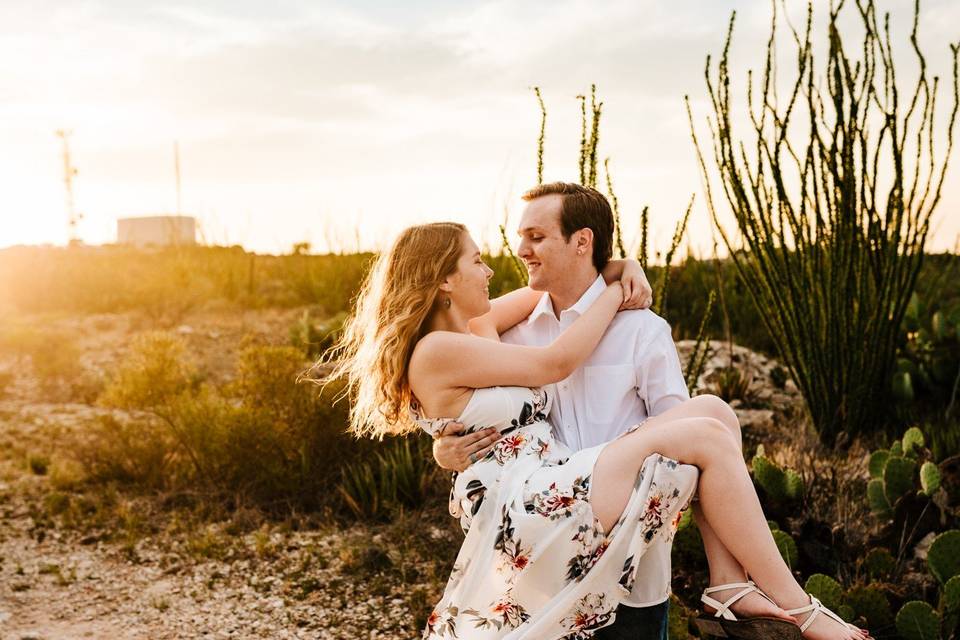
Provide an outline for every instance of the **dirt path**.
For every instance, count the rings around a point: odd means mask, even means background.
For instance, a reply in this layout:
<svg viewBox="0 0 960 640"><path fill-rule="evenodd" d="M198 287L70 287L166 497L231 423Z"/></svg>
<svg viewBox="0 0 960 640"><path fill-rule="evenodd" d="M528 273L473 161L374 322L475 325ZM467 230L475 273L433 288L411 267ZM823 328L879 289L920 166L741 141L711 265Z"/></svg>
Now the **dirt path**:
<svg viewBox="0 0 960 640"><path fill-rule="evenodd" d="M174 554L152 550L143 542L136 547L135 560L128 559L114 543L82 544L82 539L53 532L37 542L31 518L23 513L5 517L0 527L0 639L5 640L156 640L198 638L305 638L316 639L363 638L408 638L412 616L398 589L380 596L362 592L364 583L341 580L342 564L333 552L344 543L339 535L310 532L280 535L272 543L278 555L269 560L243 559L182 564ZM333 561L310 561L334 555Z"/></svg>

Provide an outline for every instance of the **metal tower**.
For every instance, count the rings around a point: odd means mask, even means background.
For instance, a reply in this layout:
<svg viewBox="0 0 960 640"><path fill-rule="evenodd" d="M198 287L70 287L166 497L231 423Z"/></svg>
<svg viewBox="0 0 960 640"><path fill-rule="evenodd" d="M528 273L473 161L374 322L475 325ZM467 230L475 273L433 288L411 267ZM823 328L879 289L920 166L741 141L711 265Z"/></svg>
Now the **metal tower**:
<svg viewBox="0 0 960 640"><path fill-rule="evenodd" d="M62 149L66 203L66 210L68 222L68 239L70 244L75 244L79 242L77 234L77 225L83 216L75 210L73 187L73 180L77 173L77 169L72 165L69 147L69 137L73 131L61 129L55 132L57 136L61 138L62 142Z"/></svg>

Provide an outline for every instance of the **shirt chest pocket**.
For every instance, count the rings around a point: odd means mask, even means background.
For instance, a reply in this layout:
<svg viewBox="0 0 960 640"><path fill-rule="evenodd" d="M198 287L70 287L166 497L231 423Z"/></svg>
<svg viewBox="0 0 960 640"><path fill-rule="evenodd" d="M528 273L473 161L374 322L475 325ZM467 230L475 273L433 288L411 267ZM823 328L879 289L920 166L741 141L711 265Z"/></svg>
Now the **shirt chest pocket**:
<svg viewBox="0 0 960 640"><path fill-rule="evenodd" d="M592 424L602 425L612 423L617 417L617 413L624 405L624 398L629 394L636 393L636 372L632 364L618 365L589 366L584 368L584 379L586 395L586 418Z"/></svg>

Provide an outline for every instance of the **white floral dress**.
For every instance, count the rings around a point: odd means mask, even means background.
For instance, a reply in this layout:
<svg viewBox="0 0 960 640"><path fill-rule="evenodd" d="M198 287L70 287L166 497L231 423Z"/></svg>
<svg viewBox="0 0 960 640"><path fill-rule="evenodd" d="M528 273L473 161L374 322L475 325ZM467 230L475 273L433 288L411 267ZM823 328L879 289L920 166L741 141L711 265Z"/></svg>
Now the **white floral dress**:
<svg viewBox="0 0 960 640"><path fill-rule="evenodd" d="M699 470L655 453L644 460L626 509L608 535L604 533L590 506L591 472L604 444L572 454L568 448L553 437L547 418L553 394L552 388L495 387L476 389L459 418L468 432L494 425L503 435L488 455L455 477L450 499L450 514L459 518L466 535L442 597L428 619L422 638L576 640L591 638L598 629L613 623L616 608L632 588L639 558L656 545L670 545L682 512L695 491ZM413 413L421 427L434 436L450 419L423 419L414 405Z"/></svg>

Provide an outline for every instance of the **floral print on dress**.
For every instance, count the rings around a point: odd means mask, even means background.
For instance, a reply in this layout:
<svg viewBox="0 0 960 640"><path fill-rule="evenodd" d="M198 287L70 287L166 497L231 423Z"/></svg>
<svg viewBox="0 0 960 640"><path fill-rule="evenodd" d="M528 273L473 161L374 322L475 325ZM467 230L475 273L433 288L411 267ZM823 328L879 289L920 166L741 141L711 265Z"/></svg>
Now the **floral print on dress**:
<svg viewBox="0 0 960 640"><path fill-rule="evenodd" d="M521 433L517 433L502 438L495 444L492 451L494 459L502 466L506 464L509 460L516 459L520 454L524 447L529 441L528 437Z"/></svg>
<svg viewBox="0 0 960 640"><path fill-rule="evenodd" d="M590 476L583 478L579 477L575 479L568 491L562 491L557 488L557 483L552 483L549 488L533 495L532 501L526 505L526 510L531 513L535 513L550 519L566 518L572 515L575 508L584 502L589 492Z"/></svg>
<svg viewBox="0 0 960 640"><path fill-rule="evenodd" d="M476 390L459 422L471 425L469 431L493 425L503 435L488 455L454 476L449 506L466 535L441 599L430 615L423 631L425 640L586 640L615 619L614 611L638 579L641 557L652 549L669 544L680 518L679 514L696 487L697 469L654 454L644 460L623 513L609 533L603 531L590 505L591 473L603 446L574 453L554 437L547 419L552 392L510 386ZM669 595L669 583L664 583L664 596Z"/></svg>
<svg viewBox="0 0 960 640"><path fill-rule="evenodd" d="M566 582L581 580L598 561L603 555L609 545L600 528L594 522L590 524L585 523L580 525L572 539L578 546L577 550L567 563Z"/></svg>
<svg viewBox="0 0 960 640"><path fill-rule="evenodd" d="M497 569L502 572L512 573L522 571L529 564L531 548L523 546L522 541L515 537L515 530L512 524L510 511L504 506L502 514L502 521L493 547L500 552L498 565Z"/></svg>
<svg viewBox="0 0 960 640"><path fill-rule="evenodd" d="M471 621L476 629L492 628L498 631L505 628L515 628L529 619L529 615L524 608L513 599L511 591L509 589L502 597L494 601L489 607L490 616L485 616L475 609L465 609L463 613L472 617Z"/></svg>
<svg viewBox="0 0 960 640"><path fill-rule="evenodd" d="M571 632L567 635L563 636L563 640L578 640L590 638L594 635L594 631L603 627L612 619L616 604L611 605L604 594L589 593L578 601L572 615L563 619L561 623L566 625Z"/></svg>

